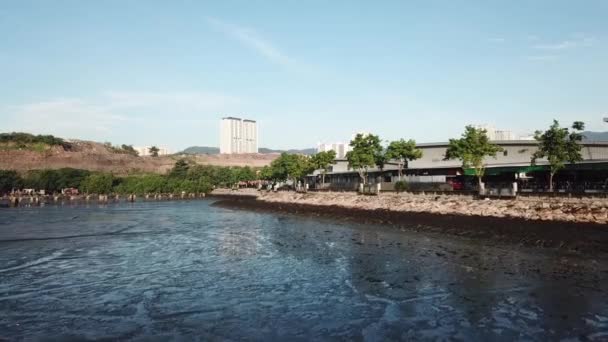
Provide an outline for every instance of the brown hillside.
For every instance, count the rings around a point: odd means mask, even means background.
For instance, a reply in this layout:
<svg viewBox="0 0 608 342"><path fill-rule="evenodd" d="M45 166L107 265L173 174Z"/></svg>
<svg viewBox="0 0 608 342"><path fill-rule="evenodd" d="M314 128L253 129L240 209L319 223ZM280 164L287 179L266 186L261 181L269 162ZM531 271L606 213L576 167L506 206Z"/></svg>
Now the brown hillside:
<svg viewBox="0 0 608 342"><path fill-rule="evenodd" d="M83 141L70 141L71 148L67 150L60 146L54 146L42 151L37 151L25 149L0 149L0 169L6 169L20 171L25 171L37 169L56 169L69 167L71 168L110 172L121 175L136 172L164 173L171 169L176 161L182 157L176 155L156 157L140 157L112 152L107 147L100 143ZM193 155L183 157L192 162L203 165L263 167L279 156L277 154L247 154L243 155Z"/></svg>

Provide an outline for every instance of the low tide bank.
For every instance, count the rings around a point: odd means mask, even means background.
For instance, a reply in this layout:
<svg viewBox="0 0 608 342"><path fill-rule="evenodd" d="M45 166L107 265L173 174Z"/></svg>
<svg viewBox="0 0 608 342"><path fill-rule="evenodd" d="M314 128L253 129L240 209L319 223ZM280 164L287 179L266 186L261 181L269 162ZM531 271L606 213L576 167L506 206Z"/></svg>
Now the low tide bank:
<svg viewBox="0 0 608 342"><path fill-rule="evenodd" d="M234 208L277 211L318 216L330 216L340 219L389 224L404 229L413 229L452 234L461 236L487 238L521 244L548 247L557 247L571 250L608 253L608 229L606 229L608 201L588 199L540 199L530 198L514 200L495 200L485 201L459 196L441 196L398 194L383 194L379 196L363 196L352 193L313 193L301 194L290 192L260 192L257 197L240 197L238 191L229 193L218 193L220 200L217 205Z"/></svg>

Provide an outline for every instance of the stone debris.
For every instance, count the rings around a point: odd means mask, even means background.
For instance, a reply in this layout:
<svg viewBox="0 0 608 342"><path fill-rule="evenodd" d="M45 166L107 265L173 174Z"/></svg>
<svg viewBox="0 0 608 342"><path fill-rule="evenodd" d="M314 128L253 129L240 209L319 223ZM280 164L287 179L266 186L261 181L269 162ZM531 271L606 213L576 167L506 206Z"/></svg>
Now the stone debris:
<svg viewBox="0 0 608 342"><path fill-rule="evenodd" d="M447 215L480 216L521 218L529 220L556 221L608 224L608 199L586 198L582 199L568 198L558 198L528 197L513 199L479 200L471 196L451 195L436 195L382 193L378 196L367 196L344 192L305 193L283 192L260 192L258 196L259 201L274 203L287 203L323 206L337 206L348 208L371 210L385 210L405 212L432 213Z"/></svg>

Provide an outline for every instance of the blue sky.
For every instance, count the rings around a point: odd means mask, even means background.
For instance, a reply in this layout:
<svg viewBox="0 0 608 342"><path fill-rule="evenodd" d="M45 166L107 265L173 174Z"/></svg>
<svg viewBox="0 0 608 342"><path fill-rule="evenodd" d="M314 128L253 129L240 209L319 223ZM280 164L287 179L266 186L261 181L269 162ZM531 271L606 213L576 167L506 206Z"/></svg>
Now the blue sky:
<svg viewBox="0 0 608 342"><path fill-rule="evenodd" d="M608 112L608 1L283 1L6 1L0 2L0 131L24 131L123 144L167 146L175 150L194 145L218 146L219 120L222 116L241 116L259 121L260 146L279 148L313 147L318 142L348 140L355 131L370 131L386 139L413 138L420 142L444 141L460 134L466 124L488 124L523 135L548 126L554 117L564 124L577 120L585 121L590 130L608 130L601 120Z"/></svg>

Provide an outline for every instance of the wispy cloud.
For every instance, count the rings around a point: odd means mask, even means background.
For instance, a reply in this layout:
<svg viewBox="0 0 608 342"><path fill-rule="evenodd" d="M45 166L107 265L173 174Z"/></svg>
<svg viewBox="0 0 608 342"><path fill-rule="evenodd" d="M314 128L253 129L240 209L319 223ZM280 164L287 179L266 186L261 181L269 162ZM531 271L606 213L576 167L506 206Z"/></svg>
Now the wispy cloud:
<svg viewBox="0 0 608 342"><path fill-rule="evenodd" d="M598 40L594 37L587 36L581 35L573 35L571 39L563 40L559 42L547 44L539 44L534 46L534 48L544 50L564 50L571 49L579 47L586 47L591 46Z"/></svg>
<svg viewBox="0 0 608 342"><path fill-rule="evenodd" d="M530 55L532 56L528 56L525 58L531 61L540 61L538 62L546 61L550 61L555 60L559 57L555 55Z"/></svg>
<svg viewBox="0 0 608 342"><path fill-rule="evenodd" d="M296 62L284 53L277 47L269 41L262 37L259 33L252 29L225 22L216 18L209 17L205 19L211 26L239 41L244 45L252 49L271 62L277 64L284 66L293 66Z"/></svg>
<svg viewBox="0 0 608 342"><path fill-rule="evenodd" d="M118 124L126 119L125 117L108 111L102 106L97 106L81 99L73 98L63 98L7 107L5 111L7 112L9 116L13 116L13 120L7 120L17 129L40 132L50 129L60 132L68 133L73 130L78 130L85 129L97 133L110 131L114 125Z"/></svg>
<svg viewBox="0 0 608 342"><path fill-rule="evenodd" d="M527 35L526 38L529 41L538 41L540 38L536 35Z"/></svg>
<svg viewBox="0 0 608 342"><path fill-rule="evenodd" d="M505 38L499 37L492 37L494 38L490 38L489 37L488 42L493 43L503 43L507 40Z"/></svg>
<svg viewBox="0 0 608 342"><path fill-rule="evenodd" d="M231 113L238 109L240 100L233 96L215 93L195 91L175 92L117 91L108 91L91 98L58 98L16 105L0 107L0 115L3 119L2 129L14 131L23 131L35 133L49 133L68 138L73 137L81 137L104 140L111 138L113 131L126 126L144 128L150 122L159 127L163 127L163 122L168 123L179 121L197 122L222 113Z"/></svg>
<svg viewBox="0 0 608 342"><path fill-rule="evenodd" d="M233 96L218 93L194 91L170 92L153 92L131 91L108 91L102 95L107 98L107 102L114 108L120 109L137 107L162 109L169 108L177 109L184 108L188 110L205 111L221 110L228 105L233 105L239 103L239 99Z"/></svg>

